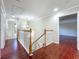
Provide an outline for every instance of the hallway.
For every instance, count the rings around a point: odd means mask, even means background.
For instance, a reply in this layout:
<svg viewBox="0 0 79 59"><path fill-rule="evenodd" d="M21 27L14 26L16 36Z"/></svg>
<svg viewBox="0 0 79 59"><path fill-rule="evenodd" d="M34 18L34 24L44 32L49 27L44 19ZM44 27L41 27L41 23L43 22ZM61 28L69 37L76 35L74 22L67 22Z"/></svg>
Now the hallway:
<svg viewBox="0 0 79 59"><path fill-rule="evenodd" d="M1 23L0 30L0 59L79 59L79 0L1 0L1 10L0 15L1 13L0 25ZM32 58L28 57L31 56Z"/></svg>
<svg viewBox="0 0 79 59"><path fill-rule="evenodd" d="M33 53L32 59L79 59L79 52L76 51L70 47L63 45L65 46L61 45L60 45L53 43L47 46L37 50L34 52ZM0 59L29 59L29 57L27 53L20 43L16 41L18 40L15 39L11 39L6 41L6 45L4 49L2 51L1 49L1 54L2 58Z"/></svg>

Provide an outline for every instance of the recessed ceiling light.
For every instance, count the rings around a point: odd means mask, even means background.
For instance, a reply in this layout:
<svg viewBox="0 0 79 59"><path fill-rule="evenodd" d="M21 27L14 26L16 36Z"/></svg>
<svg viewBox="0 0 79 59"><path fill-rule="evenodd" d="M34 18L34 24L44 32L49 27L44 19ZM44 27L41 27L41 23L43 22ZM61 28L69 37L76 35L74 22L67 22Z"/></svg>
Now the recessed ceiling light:
<svg viewBox="0 0 79 59"><path fill-rule="evenodd" d="M55 12L59 10L58 8L54 8L53 11L55 11Z"/></svg>
<svg viewBox="0 0 79 59"><path fill-rule="evenodd" d="M11 16L14 18L15 18L15 16Z"/></svg>
<svg viewBox="0 0 79 59"><path fill-rule="evenodd" d="M17 2L21 2L21 0L16 0Z"/></svg>

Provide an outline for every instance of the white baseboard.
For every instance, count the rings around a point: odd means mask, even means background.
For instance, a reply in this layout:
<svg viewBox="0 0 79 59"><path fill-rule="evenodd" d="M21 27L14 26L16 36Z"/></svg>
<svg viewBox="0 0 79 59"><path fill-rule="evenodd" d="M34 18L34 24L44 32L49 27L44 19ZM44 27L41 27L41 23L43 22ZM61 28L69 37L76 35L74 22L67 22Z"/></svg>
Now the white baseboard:
<svg viewBox="0 0 79 59"><path fill-rule="evenodd" d="M56 42L52 41L46 44L46 46L47 46L53 43L59 44L59 42Z"/></svg>

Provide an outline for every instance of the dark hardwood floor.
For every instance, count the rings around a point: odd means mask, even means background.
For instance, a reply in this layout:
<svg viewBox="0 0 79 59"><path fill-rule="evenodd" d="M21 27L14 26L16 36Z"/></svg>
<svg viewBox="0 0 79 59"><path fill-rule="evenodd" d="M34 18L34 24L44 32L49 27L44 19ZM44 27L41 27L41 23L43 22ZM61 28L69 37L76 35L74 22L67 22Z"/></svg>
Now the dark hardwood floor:
<svg viewBox="0 0 79 59"><path fill-rule="evenodd" d="M27 53L20 43L15 39L9 39L11 40L7 40L5 46L5 48L1 50L1 59L28 59L29 58Z"/></svg>
<svg viewBox="0 0 79 59"><path fill-rule="evenodd" d="M42 48L34 52L33 59L79 59L79 55L78 51L74 50L73 48L61 45L60 45L53 43L52 44L44 48Z"/></svg>
<svg viewBox="0 0 79 59"><path fill-rule="evenodd" d="M68 46L76 50L77 50L77 37L73 36L60 35L60 44L64 45L68 47Z"/></svg>
<svg viewBox="0 0 79 59"><path fill-rule="evenodd" d="M62 44L60 45L53 43L47 46L37 50L34 52L33 53L32 59L79 59L79 52L72 48L73 47L68 46L68 47ZM2 55L1 59L29 59L29 57L27 53L22 46L16 39L11 39L13 40L7 40L6 43L5 48L1 50L1 57Z"/></svg>

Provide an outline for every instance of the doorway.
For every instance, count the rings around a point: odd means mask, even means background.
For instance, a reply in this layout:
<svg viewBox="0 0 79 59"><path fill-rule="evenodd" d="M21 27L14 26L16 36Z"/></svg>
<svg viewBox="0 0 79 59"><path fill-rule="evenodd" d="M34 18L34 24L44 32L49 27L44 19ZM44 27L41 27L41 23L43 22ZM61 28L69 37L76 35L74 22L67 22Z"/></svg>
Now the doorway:
<svg viewBox="0 0 79 59"><path fill-rule="evenodd" d="M17 30L16 26L16 22L14 21L8 21L8 39L15 39L16 38L15 35Z"/></svg>
<svg viewBox="0 0 79 59"><path fill-rule="evenodd" d="M59 18L59 37L60 35L59 40L61 45L72 47L73 49L77 50L77 14L73 14L71 15L63 16Z"/></svg>

